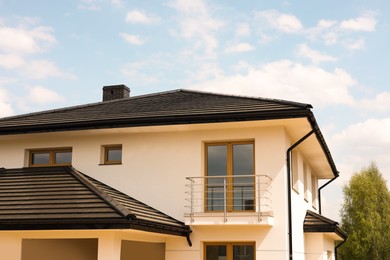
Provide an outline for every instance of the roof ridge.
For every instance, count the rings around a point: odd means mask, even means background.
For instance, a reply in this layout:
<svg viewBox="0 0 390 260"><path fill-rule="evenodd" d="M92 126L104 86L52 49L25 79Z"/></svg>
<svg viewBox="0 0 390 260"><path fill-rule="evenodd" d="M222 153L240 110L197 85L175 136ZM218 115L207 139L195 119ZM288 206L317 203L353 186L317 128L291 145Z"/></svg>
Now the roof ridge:
<svg viewBox="0 0 390 260"><path fill-rule="evenodd" d="M114 198L105 192L97 188L95 184L86 178L85 175L71 166L65 166L67 167L63 167L68 170L67 171L79 181L81 182L89 189L95 194L103 200L112 208L121 215L127 219L135 219L137 218L135 214L133 213ZM94 178L88 177L92 179Z"/></svg>
<svg viewBox="0 0 390 260"><path fill-rule="evenodd" d="M220 93L181 88L182 89L176 89L158 92L154 93L144 94L136 96L132 96L125 98L106 101L102 101L85 104L77 105L66 107L46 110L17 115L5 117L0 118L0 121L16 119L31 116L48 114L65 111L69 111L78 109L102 105L102 104L117 103L131 100L144 98L149 97L158 96L180 92L195 93L207 95L220 96L227 97L248 99L260 101L277 103L286 105L290 105L308 109L313 108L311 104L285 100L260 97L224 93Z"/></svg>
<svg viewBox="0 0 390 260"><path fill-rule="evenodd" d="M276 102L276 103L292 105L307 108L313 108L311 104L307 103L298 102L285 100L281 99L268 98L257 96L240 95L236 94L224 93L208 91L204 91L192 89L178 89L178 91L188 92L204 94L208 94L218 96L232 97L249 99L254 100L259 100L267 102Z"/></svg>

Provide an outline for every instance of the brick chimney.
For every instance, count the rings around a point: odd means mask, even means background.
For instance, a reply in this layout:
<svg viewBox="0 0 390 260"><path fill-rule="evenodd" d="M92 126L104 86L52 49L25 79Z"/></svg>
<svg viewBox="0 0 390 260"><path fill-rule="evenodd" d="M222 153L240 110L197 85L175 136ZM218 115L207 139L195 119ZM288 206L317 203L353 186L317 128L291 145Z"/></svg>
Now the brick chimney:
<svg viewBox="0 0 390 260"><path fill-rule="evenodd" d="M127 98L130 96L130 90L126 85L120 84L122 85L116 85L104 86L103 89L103 102L113 100Z"/></svg>

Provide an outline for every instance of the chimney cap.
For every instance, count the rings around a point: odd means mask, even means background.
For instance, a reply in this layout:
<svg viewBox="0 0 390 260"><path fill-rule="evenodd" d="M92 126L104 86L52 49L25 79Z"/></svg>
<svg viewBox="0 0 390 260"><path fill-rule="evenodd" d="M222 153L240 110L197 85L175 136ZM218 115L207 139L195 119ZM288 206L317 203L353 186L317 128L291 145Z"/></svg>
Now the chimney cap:
<svg viewBox="0 0 390 260"><path fill-rule="evenodd" d="M128 98L130 95L130 88L123 84L119 84L121 85L112 85L104 86L103 89L103 102L106 101L114 100L119 99Z"/></svg>

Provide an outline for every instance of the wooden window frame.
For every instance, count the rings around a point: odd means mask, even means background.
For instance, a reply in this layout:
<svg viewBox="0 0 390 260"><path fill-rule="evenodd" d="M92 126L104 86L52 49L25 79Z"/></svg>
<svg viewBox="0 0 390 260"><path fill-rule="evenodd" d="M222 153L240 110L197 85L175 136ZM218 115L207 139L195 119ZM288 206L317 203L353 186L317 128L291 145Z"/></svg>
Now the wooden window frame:
<svg viewBox="0 0 390 260"><path fill-rule="evenodd" d="M242 241L234 242L228 241L230 242L204 242L203 245L203 260L206 260L206 247L209 246L226 246L226 260L233 260L233 246L241 245L244 246L253 246L254 260L256 259L256 243L253 241L248 242Z"/></svg>
<svg viewBox="0 0 390 260"><path fill-rule="evenodd" d="M227 145L227 189L228 198L227 196L228 203L227 212L256 212L256 190L254 190L253 195L253 210L234 210L233 199L233 145L242 144L249 144L253 145L253 177L254 189L256 189L255 176L256 171L255 156L255 140L245 140L243 141L230 141L212 142L208 142L204 144L204 153L205 159L204 172L204 176L207 177L208 157L208 147L210 146ZM208 201L207 192L208 183L207 178L205 178L204 193L205 194L204 199L204 212L223 212L223 210L209 210L207 202Z"/></svg>
<svg viewBox="0 0 390 260"><path fill-rule="evenodd" d="M102 151L103 149L103 165L118 165L122 164L123 147L122 144L117 144L115 145L104 145ZM121 159L119 160L108 160L108 155L110 150L111 151L114 150L120 150L121 152Z"/></svg>
<svg viewBox="0 0 390 260"><path fill-rule="evenodd" d="M68 166L72 165L72 162L68 163L56 163L55 158L56 153L61 152L68 152L72 153L72 148L70 147L66 147L62 148L50 148L36 149L32 149L28 150L29 155L28 166L31 167L42 167L61 166ZM33 158L34 154L49 154L49 163L47 164L33 164Z"/></svg>

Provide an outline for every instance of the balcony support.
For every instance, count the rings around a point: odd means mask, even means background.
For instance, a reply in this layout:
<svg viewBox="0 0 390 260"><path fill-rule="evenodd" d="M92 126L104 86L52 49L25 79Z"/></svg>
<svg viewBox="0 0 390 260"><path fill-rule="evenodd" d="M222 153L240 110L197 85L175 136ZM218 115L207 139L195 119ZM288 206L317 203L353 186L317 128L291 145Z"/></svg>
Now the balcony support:
<svg viewBox="0 0 390 260"><path fill-rule="evenodd" d="M227 185L226 178L224 178L223 195L224 193L224 221L226 224L227 220Z"/></svg>
<svg viewBox="0 0 390 260"><path fill-rule="evenodd" d="M258 206L258 222L261 222L261 195L260 182L260 178L257 178L257 190L258 194L257 198ZM255 190L256 192L256 187Z"/></svg>

